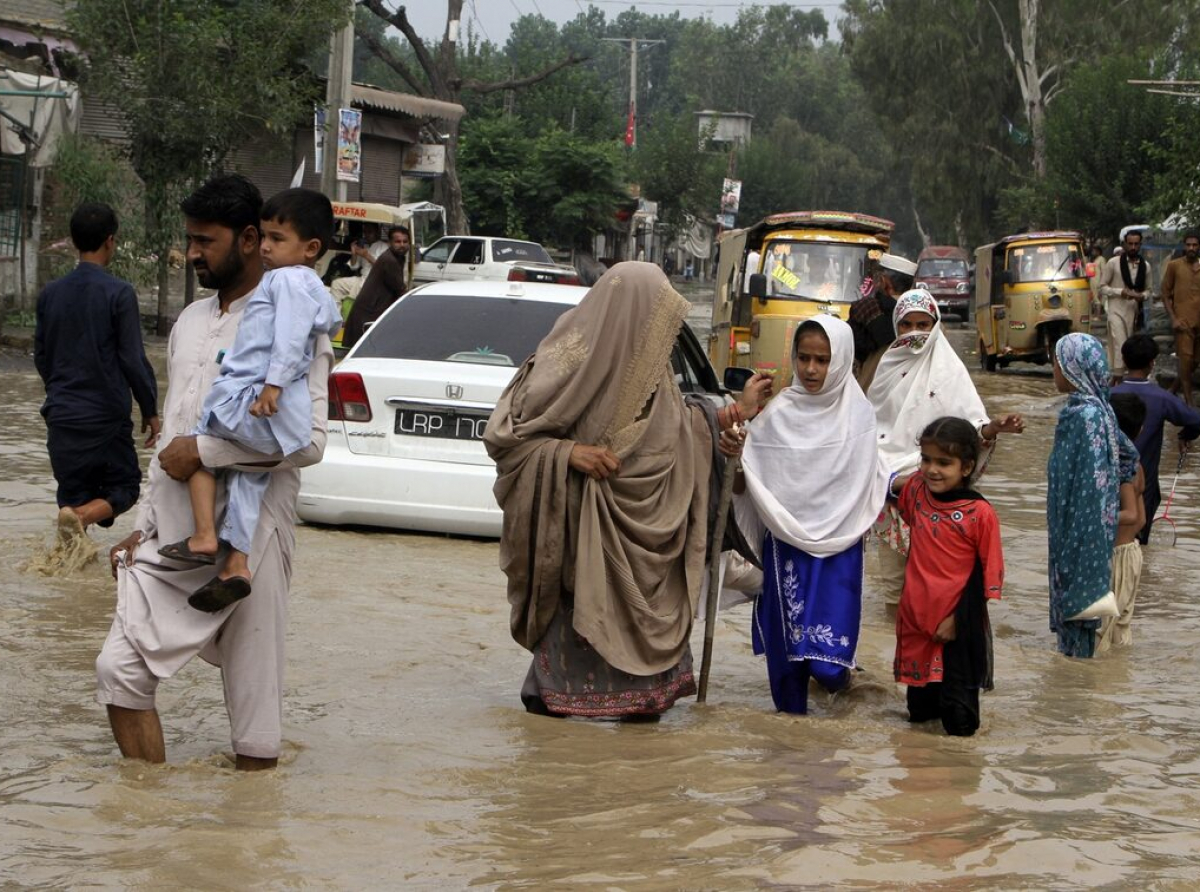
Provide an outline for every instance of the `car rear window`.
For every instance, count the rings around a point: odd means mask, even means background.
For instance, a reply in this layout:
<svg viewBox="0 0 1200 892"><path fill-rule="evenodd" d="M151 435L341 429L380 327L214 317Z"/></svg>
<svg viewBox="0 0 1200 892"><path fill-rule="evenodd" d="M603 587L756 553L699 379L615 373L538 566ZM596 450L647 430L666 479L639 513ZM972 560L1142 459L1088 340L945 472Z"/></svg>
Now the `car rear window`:
<svg viewBox="0 0 1200 892"><path fill-rule="evenodd" d="M533 243L504 240L493 240L492 245L492 252L493 260L499 262L525 261L543 263L552 263L553 261L541 245Z"/></svg>
<svg viewBox="0 0 1200 892"><path fill-rule="evenodd" d="M355 352L356 357L455 362L516 367L532 354L558 318L571 305L512 298L484 298L476 296L414 293L406 297L368 330Z"/></svg>

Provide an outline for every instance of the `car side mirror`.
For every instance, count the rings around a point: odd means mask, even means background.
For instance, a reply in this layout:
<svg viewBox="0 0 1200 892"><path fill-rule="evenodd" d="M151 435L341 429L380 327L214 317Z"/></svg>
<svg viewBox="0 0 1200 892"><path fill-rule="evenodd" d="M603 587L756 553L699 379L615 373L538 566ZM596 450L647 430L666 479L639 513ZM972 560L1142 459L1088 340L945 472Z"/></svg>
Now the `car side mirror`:
<svg viewBox="0 0 1200 892"><path fill-rule="evenodd" d="M765 300L767 296L767 280L765 274L759 273L753 273L749 279L749 283L748 292L752 297Z"/></svg>
<svg viewBox="0 0 1200 892"><path fill-rule="evenodd" d="M723 383L725 388L733 392L740 392L744 390L746 385L754 374L753 370L739 367L728 367L724 370L723 379Z"/></svg>

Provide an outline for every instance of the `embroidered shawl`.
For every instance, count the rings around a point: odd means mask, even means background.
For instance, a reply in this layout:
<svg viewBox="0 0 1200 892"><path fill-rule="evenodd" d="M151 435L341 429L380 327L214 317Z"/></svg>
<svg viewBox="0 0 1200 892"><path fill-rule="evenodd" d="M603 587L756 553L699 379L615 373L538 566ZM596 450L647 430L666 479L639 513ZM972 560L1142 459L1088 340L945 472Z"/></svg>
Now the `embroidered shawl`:
<svg viewBox="0 0 1200 892"><path fill-rule="evenodd" d="M704 569L707 505L713 444L703 414L686 408L670 365L670 356L689 306L654 264L631 262L615 265L596 283L577 307L564 314L514 378L497 403L483 439L499 470L494 492L504 516L500 559L508 578L512 635L531 651L547 629L565 592L574 596L573 628L612 666L635 675L650 675L674 667L686 648ZM619 471L601 482L569 469L568 459L574 444L609 447L622 460Z"/></svg>

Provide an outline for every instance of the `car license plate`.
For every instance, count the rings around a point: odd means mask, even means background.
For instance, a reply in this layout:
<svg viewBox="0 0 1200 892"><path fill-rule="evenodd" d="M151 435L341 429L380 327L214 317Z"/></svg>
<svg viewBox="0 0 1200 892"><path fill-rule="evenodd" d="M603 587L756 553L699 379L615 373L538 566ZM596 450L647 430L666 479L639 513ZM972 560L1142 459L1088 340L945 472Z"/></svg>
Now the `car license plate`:
<svg viewBox="0 0 1200 892"><path fill-rule="evenodd" d="M481 440L491 411L483 409L416 407L399 407L396 413L394 432L398 435L461 440Z"/></svg>
<svg viewBox="0 0 1200 892"><path fill-rule="evenodd" d="M527 271L527 281L546 283L556 283L559 278L559 274L551 272L537 271Z"/></svg>

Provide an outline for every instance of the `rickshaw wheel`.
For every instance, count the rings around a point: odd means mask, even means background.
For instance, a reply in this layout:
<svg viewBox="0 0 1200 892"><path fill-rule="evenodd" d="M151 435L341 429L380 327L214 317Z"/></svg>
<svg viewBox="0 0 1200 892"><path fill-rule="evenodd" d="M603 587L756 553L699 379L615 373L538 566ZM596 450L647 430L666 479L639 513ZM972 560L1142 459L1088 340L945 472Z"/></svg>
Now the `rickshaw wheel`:
<svg viewBox="0 0 1200 892"><path fill-rule="evenodd" d="M988 353L984 343L981 338L978 345L981 369L990 372L996 371L997 365L997 357Z"/></svg>

